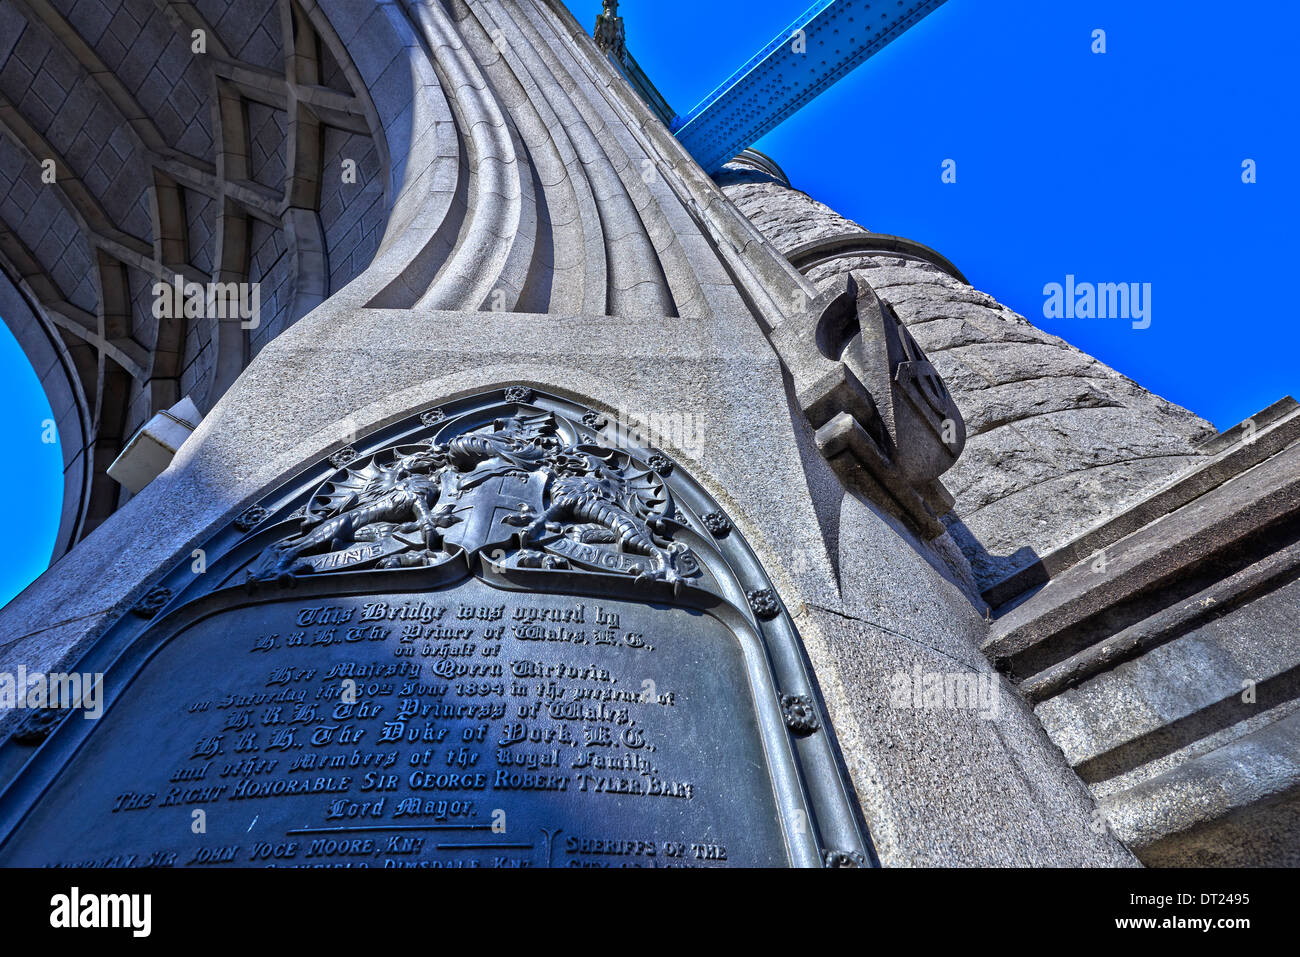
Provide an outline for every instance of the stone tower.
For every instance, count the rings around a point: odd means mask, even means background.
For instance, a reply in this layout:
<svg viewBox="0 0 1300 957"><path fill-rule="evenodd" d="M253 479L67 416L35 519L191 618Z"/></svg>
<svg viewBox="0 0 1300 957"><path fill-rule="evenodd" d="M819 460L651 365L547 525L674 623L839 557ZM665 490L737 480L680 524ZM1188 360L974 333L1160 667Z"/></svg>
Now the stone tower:
<svg viewBox="0 0 1300 957"><path fill-rule="evenodd" d="M101 699L82 688L83 720L66 709L15 709L0 723L0 863L194 861L263 864L274 854L348 857L355 845L307 840L319 829L421 825L433 836L379 861L857 865L1294 862L1295 680L1297 408L1288 399L1223 435L975 291L938 252L857 226L792 188L776 162L749 149L710 178L664 126L665 105L632 59L617 4L607 4L593 39L558 0L4 1L0 3L0 311L31 358L55 410L67 462L63 520L53 566L0 613L0 672L102 674ZM188 830L195 809L207 814L211 841Z"/></svg>

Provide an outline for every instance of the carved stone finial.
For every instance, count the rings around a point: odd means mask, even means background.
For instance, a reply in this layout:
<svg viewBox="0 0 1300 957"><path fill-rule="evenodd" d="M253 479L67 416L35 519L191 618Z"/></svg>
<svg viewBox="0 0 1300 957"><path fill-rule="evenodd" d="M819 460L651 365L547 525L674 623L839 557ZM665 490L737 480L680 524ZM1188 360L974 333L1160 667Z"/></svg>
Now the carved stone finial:
<svg viewBox="0 0 1300 957"><path fill-rule="evenodd" d="M597 18L593 36L598 47L618 62L623 62L626 51L626 44L623 20L617 13L618 4L616 0L605 0L603 11Z"/></svg>
<svg viewBox="0 0 1300 957"><path fill-rule="evenodd" d="M874 292L866 275L856 270L825 283L810 308L775 330L773 341L791 373L799 403L815 431L816 444L846 486L860 490L906 521L929 541L947 529L939 517L951 509L953 502L938 477L956 462L966 440L964 420L941 378L891 306Z"/></svg>

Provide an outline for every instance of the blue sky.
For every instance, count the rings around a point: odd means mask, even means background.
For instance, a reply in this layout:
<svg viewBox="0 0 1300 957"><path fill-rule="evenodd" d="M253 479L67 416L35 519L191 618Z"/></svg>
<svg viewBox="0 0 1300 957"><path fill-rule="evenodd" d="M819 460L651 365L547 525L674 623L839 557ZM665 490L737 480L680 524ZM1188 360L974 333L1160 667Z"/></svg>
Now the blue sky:
<svg viewBox="0 0 1300 957"><path fill-rule="evenodd" d="M1300 245L1292 227L1300 197L1293 170L1300 120L1292 43L1300 33L1300 3L1261 0L1237 11L1208 0L952 0L756 145L776 158L799 187L870 229L922 241L955 262L973 284L1143 385L1225 429L1287 394L1300 395L1300 332L1288 294ZM623 0L629 46L673 107L682 114L801 13L807 0ZM11 394L0 427L5 449L34 468L35 498L23 500L0 571L0 603L15 593L44 565L55 533L61 492L57 450L40 443L40 422L50 414L33 376L6 331L0 334L0 379ZM1069 275L1081 282L1151 283L1151 325L1139 330L1123 319L1046 319L1043 287ZM569 6L588 29L603 5L597 0L570 0ZM1106 54L1090 52L1095 29L1106 30ZM1242 183L1242 161L1257 164L1257 183ZM957 182L941 182L942 163L956 162Z"/></svg>
<svg viewBox="0 0 1300 957"><path fill-rule="evenodd" d="M50 406L34 372L7 326L0 322L0 377L6 397L0 421L0 447L10 451L9 467L0 479L1 490L10 503L6 511L9 532L7 545L0 553L0 605L8 601L47 567L58 528L63 491L61 444L42 441L43 433L51 419Z"/></svg>

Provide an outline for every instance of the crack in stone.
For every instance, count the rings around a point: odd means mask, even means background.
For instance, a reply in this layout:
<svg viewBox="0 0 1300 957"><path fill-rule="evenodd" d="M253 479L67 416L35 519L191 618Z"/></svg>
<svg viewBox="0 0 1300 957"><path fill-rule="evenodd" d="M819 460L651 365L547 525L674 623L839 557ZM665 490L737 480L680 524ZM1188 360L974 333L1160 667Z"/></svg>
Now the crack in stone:
<svg viewBox="0 0 1300 957"><path fill-rule="evenodd" d="M980 673L976 668L944 651L921 640L869 619L847 614L812 602L804 602L805 606L825 612L836 617L868 625L879 630L900 638L926 650L944 657L973 673Z"/></svg>
<svg viewBox="0 0 1300 957"><path fill-rule="evenodd" d="M1015 489L962 515L963 522L982 510L1014 496L1034 489L1049 482L1064 478L1071 478L1096 469L1105 468L1139 462L1144 462L1170 458L1195 458L1194 453L1171 453L1122 459L1056 474L1021 488Z"/></svg>

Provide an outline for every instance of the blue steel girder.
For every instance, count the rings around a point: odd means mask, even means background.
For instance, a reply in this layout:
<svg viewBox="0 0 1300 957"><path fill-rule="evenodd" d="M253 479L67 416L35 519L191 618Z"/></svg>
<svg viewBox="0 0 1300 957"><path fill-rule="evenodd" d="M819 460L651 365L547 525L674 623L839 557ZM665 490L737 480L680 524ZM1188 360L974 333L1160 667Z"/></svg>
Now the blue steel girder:
<svg viewBox="0 0 1300 957"><path fill-rule="evenodd" d="M706 171L714 174L726 163L945 2L941 0L818 0L800 17L686 115L675 118L671 130Z"/></svg>

